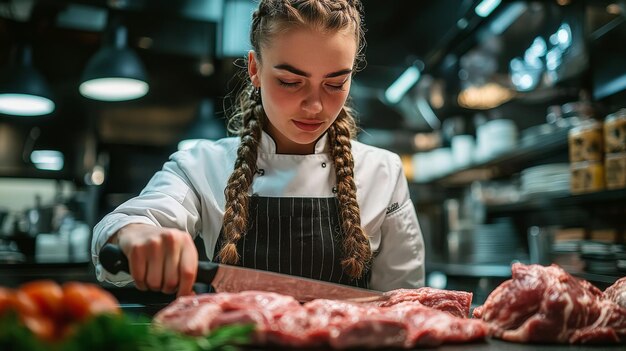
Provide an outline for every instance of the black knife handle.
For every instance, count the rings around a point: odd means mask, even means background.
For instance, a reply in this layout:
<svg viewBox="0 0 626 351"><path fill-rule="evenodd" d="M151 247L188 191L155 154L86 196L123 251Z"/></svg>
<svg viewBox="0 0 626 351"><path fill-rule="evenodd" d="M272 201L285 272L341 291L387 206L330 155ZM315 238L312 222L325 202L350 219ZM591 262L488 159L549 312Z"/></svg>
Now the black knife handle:
<svg viewBox="0 0 626 351"><path fill-rule="evenodd" d="M127 258L119 246L110 243L103 246L99 254L99 258L102 265L107 271L113 274L116 274L120 272L124 272L129 273L129 263Z"/></svg>
<svg viewBox="0 0 626 351"><path fill-rule="evenodd" d="M102 265L107 271L113 274L119 273L120 271L129 273L129 263L127 258L119 246L108 243L100 251L99 258ZM219 264L208 261L202 261L198 263L198 269L196 281L205 284L211 284L219 268Z"/></svg>
<svg viewBox="0 0 626 351"><path fill-rule="evenodd" d="M200 261L198 264L198 270L196 280L198 282L206 284L211 284L216 275L219 268L219 264L209 261Z"/></svg>

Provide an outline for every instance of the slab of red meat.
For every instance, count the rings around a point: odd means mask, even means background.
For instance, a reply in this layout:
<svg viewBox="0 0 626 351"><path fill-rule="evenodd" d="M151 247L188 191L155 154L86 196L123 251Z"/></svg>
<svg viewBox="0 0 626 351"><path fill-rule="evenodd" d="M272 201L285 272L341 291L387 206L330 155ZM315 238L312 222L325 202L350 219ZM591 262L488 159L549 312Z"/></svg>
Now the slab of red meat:
<svg viewBox="0 0 626 351"><path fill-rule="evenodd" d="M201 294L203 295L181 297L156 314L154 318L155 323L185 334L197 336L206 335L211 331L221 326L235 324L255 324L254 342L262 344L266 342L267 332L274 323L274 319L289 310L301 308L300 303L292 297L270 292L247 291L239 293Z"/></svg>
<svg viewBox="0 0 626 351"><path fill-rule="evenodd" d="M417 289L398 289L387 292L384 294L390 298L385 301L377 303L380 307L387 307L404 302L418 302L426 306L442 311L447 312L454 316L462 318L468 318L472 299L472 293L463 291L444 290L427 287Z"/></svg>
<svg viewBox="0 0 626 351"><path fill-rule="evenodd" d="M489 326L481 321L476 319L472 319L452 317L447 313L427 307L404 302L385 310L385 316L393 316L398 320L405 321L408 326L408 335L405 343L405 347L426 346L430 347L440 345L444 343L457 343L474 342L482 340L490 334Z"/></svg>
<svg viewBox="0 0 626 351"><path fill-rule="evenodd" d="M604 298L611 300L616 303L622 307L626 308L626 277L622 277L604 291Z"/></svg>
<svg viewBox="0 0 626 351"><path fill-rule="evenodd" d="M386 307L380 307L369 304L359 304L341 301L317 299L303 305L303 310L291 311L279 318L273 329L272 343L293 347L307 347L329 345L334 349L357 348L355 349L400 347L409 348L417 346L434 346L446 343L471 342L483 340L488 334L488 325L481 321L454 317L447 313L413 302L406 302Z"/></svg>
<svg viewBox="0 0 626 351"><path fill-rule="evenodd" d="M583 343L613 343L626 342L626 309L604 298L601 291L586 281L575 278L556 265L545 267L538 265L525 265L517 263L512 266L512 279L503 283L491 293L482 307L475 310L474 316L492 324L494 337L514 342Z"/></svg>
<svg viewBox="0 0 626 351"><path fill-rule="evenodd" d="M366 304L359 304L341 301L318 299L304 305L313 323L309 331L311 338L321 340L326 339L328 344L335 349L362 348L404 347L406 341L408 325L406 321L400 320L394 316L386 316L384 308Z"/></svg>
<svg viewBox="0 0 626 351"><path fill-rule="evenodd" d="M185 334L196 335L205 335L217 327L232 324L255 324L254 344L278 345L297 348L329 346L335 349L360 348L375 348L427 346L433 346L445 343L482 340L488 335L488 325L482 321L455 317L448 313L425 306L415 301L405 301L386 307L342 301L317 299L301 305L294 298L273 293L250 291L234 294L211 294L180 298L158 313L154 322Z"/></svg>
<svg viewBox="0 0 626 351"><path fill-rule="evenodd" d="M169 328L187 335L198 336L207 335L211 329L210 322L222 313L222 309L219 304L219 301L226 298L228 294L202 294L204 295L180 297L173 303L164 308L155 315L153 321L156 324L163 325Z"/></svg>

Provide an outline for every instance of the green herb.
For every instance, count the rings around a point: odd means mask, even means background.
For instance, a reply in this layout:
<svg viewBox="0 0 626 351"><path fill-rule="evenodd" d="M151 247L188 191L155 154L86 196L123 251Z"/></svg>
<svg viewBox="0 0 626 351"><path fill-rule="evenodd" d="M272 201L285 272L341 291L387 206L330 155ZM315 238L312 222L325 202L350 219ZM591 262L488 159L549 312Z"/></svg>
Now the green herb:
<svg viewBox="0 0 626 351"><path fill-rule="evenodd" d="M71 336L59 343L50 343L41 341L20 323L15 313L0 318L0 350L6 351L17 350L40 351L112 351L200 351L237 350L236 346L248 343L254 325L238 325L226 326L216 330L206 337L191 337L161 328L155 328L150 324L150 320L144 317L131 317L123 315L111 315L105 314L95 317L79 326Z"/></svg>
<svg viewBox="0 0 626 351"><path fill-rule="evenodd" d="M58 350L59 345L45 343L41 341L27 328L22 325L16 313L11 311L0 318L0 350L7 351L20 350L39 351Z"/></svg>

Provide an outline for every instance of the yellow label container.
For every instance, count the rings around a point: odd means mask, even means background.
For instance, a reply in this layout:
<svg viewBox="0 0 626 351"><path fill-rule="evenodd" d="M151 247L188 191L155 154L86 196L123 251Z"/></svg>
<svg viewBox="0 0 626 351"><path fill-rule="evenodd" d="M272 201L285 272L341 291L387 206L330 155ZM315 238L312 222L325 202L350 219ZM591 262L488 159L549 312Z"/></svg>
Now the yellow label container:
<svg viewBox="0 0 626 351"><path fill-rule="evenodd" d="M621 153L615 153L607 154L605 159L605 163L606 185L607 189L615 189L626 188L626 151Z"/></svg>
<svg viewBox="0 0 626 351"><path fill-rule="evenodd" d="M598 161L587 161L583 162L571 163L571 172L570 189L573 194L578 194L603 190L605 187L604 164Z"/></svg>
<svg viewBox="0 0 626 351"><path fill-rule="evenodd" d="M605 119L604 124L604 130L605 152L608 153L619 153L626 152L626 109L621 109L613 114L609 114Z"/></svg>
<svg viewBox="0 0 626 351"><path fill-rule="evenodd" d="M585 161L602 161L604 152L603 141L603 134L602 123L592 119L581 122L582 124L570 130L568 135L569 153L570 162L573 163Z"/></svg>

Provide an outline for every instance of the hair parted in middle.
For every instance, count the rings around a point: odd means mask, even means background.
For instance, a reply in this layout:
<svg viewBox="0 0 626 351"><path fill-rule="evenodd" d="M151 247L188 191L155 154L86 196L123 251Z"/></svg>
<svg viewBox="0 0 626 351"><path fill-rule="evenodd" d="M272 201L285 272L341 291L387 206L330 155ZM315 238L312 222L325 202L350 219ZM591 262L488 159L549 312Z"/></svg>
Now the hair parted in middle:
<svg viewBox="0 0 626 351"><path fill-rule="evenodd" d="M229 264L238 264L241 255L237 252L237 243L247 231L248 219L249 189L257 169L256 164L259 144L263 128L268 123L258 91L249 80L246 86L240 93L238 98L239 102L229 120L228 130L241 138L234 167L225 190L226 206L223 222L223 243L218 255L221 262ZM362 20L362 6L359 0L261 0L257 9L253 14L250 38L257 60L262 62L262 50L279 32L296 27L305 27L325 31L337 31L344 30L353 31L357 42L355 69L363 61L364 31ZM356 187L354 179L354 162L351 150L351 139L356 137L356 123L352 109L344 105L335 121L328 129L328 138L329 148L335 170L337 185L337 192L343 235L341 264L345 272L353 278L359 278L365 273L372 257L369 241L361 226L360 211L356 197Z"/></svg>

